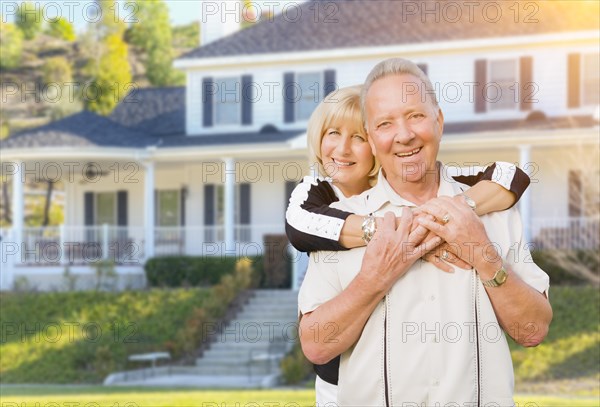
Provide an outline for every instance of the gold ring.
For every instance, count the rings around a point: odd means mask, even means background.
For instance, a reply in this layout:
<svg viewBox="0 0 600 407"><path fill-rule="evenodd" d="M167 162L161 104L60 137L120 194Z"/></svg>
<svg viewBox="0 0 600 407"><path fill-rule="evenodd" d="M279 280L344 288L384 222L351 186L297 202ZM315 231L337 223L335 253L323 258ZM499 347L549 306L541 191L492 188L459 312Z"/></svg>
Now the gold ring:
<svg viewBox="0 0 600 407"><path fill-rule="evenodd" d="M442 250L441 258L444 260L448 260L449 256L449 254L446 249Z"/></svg>
<svg viewBox="0 0 600 407"><path fill-rule="evenodd" d="M442 222L445 224L449 222L451 218L449 213L446 213L442 219Z"/></svg>

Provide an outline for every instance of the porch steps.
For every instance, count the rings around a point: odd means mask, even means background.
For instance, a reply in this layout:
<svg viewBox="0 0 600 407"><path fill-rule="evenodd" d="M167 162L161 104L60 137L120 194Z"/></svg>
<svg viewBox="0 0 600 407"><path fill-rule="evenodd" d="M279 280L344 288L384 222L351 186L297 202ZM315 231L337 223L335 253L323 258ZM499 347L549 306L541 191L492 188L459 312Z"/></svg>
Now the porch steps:
<svg viewBox="0 0 600 407"><path fill-rule="evenodd" d="M216 339L202 356L196 360L196 373L214 376L222 376L225 381L228 376L235 377L244 376L253 377L279 374L279 361L267 359L263 356L280 352L275 350L276 346L290 350L297 335L297 292L289 290L256 290L255 295L238 315L217 335ZM257 359L266 360L252 360L253 355Z"/></svg>

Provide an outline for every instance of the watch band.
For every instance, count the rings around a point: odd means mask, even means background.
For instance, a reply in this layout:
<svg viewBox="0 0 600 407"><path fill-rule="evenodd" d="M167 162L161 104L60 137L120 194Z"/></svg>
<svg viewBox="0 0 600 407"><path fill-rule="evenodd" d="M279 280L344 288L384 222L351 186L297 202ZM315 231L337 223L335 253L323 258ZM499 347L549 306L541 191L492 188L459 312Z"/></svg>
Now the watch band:
<svg viewBox="0 0 600 407"><path fill-rule="evenodd" d="M503 265L494 275L492 279L488 280L482 280L482 284L486 287L498 287L504 284L508 278L508 274Z"/></svg>
<svg viewBox="0 0 600 407"><path fill-rule="evenodd" d="M464 199L466 204L474 211L476 210L477 206L476 207L476 202L470 197L464 193L462 193L458 195L461 195Z"/></svg>
<svg viewBox="0 0 600 407"><path fill-rule="evenodd" d="M361 225L361 228L363 232L363 234L362 238L365 243L368 244L372 238L376 231L376 221L375 217L371 214L367 215L369 216L364 217L364 219Z"/></svg>

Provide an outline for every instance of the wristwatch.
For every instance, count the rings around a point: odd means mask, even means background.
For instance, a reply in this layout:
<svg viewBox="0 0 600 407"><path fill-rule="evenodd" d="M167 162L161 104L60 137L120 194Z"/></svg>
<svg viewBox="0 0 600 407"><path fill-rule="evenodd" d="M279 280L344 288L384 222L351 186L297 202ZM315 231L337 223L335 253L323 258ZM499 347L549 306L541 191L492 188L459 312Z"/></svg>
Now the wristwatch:
<svg viewBox="0 0 600 407"><path fill-rule="evenodd" d="M494 275L492 279L488 280L482 280L482 284L486 287L498 287L504 284L508 278L508 274L503 265Z"/></svg>
<svg viewBox="0 0 600 407"><path fill-rule="evenodd" d="M462 193L458 195L461 195L464 199L466 204L474 211L476 210L476 204L474 200L464 193Z"/></svg>
<svg viewBox="0 0 600 407"><path fill-rule="evenodd" d="M363 232L363 234L362 238L365 243L368 244L372 238L376 231L376 221L375 217L371 214L367 215L369 216L364 217L364 219L361 225L361 228Z"/></svg>

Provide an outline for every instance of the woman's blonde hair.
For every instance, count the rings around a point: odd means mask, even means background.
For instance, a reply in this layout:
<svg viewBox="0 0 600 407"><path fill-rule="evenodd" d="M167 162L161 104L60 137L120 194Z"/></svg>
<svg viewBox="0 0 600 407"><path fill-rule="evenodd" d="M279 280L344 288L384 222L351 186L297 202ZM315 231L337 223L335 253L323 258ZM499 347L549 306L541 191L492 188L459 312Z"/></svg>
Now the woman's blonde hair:
<svg viewBox="0 0 600 407"><path fill-rule="evenodd" d="M329 94L317 107L312 114L308 122L307 131L307 138L309 161L309 165L317 165L318 171L321 176L328 176L323 165L321 154L321 143L326 130L330 128L338 128L343 125L356 128L359 134L367 139L368 136L363 126L363 121L361 111L360 98L362 86L358 85L355 86L341 88ZM368 175L371 185L375 181L380 167L378 161L373 156L373 166Z"/></svg>

